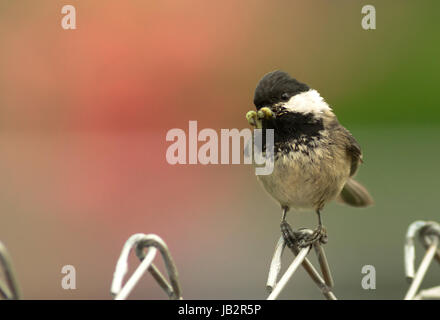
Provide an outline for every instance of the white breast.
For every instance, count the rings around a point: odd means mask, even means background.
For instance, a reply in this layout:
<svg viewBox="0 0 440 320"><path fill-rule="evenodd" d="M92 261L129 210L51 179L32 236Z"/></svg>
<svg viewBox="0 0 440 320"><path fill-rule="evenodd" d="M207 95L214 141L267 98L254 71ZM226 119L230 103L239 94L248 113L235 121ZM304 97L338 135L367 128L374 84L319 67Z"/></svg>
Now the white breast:
<svg viewBox="0 0 440 320"><path fill-rule="evenodd" d="M258 176L259 181L261 182L268 193L283 206L287 206L293 209L317 209L321 203L325 203L333 199L338 195L349 176L349 171L350 165L348 159L341 156L333 157L331 150L324 148L317 148L306 155L301 152L291 152L290 154L279 157L275 164L272 175L262 176Z"/></svg>

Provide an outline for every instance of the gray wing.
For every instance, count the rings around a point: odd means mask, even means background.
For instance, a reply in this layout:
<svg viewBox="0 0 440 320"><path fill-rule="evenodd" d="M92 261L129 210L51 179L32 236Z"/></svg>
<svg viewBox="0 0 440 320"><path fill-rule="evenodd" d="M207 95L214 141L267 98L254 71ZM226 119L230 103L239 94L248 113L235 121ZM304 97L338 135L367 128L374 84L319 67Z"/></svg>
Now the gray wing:
<svg viewBox="0 0 440 320"><path fill-rule="evenodd" d="M352 160L351 165L350 176L353 176L356 172L360 163L362 163L362 154L361 149L359 144L356 140L347 129L343 128L345 131L347 135L347 152L351 157Z"/></svg>
<svg viewBox="0 0 440 320"><path fill-rule="evenodd" d="M352 177L356 172L361 162L362 164L362 152L359 144L349 131L341 125L336 120L333 126L334 138L337 144L342 145L348 155L351 159L350 177ZM366 207L375 203L373 199L365 187L358 182L351 178L349 178L343 189L338 197L338 200L349 205L357 207Z"/></svg>
<svg viewBox="0 0 440 320"><path fill-rule="evenodd" d="M350 132L344 127L336 120L333 124L334 134L334 139L337 140L337 143L345 147L346 152L351 159L350 176L353 176L356 172L358 168L360 163L362 163L362 152L359 144Z"/></svg>

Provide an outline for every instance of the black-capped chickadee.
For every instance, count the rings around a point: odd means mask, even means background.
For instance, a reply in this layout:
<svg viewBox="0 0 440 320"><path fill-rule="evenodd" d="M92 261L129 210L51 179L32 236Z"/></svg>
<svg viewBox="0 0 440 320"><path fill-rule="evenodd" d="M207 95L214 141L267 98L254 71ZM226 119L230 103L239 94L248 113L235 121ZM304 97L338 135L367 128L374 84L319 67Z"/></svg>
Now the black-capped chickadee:
<svg viewBox="0 0 440 320"><path fill-rule="evenodd" d="M259 180L269 194L280 204L283 211L282 220L282 229L288 209L314 209L318 215L318 227L311 235L307 235L301 242L301 246L307 246L316 241L326 242L326 232L321 223L321 211L328 202L335 199L347 204L357 207L364 207L372 204L373 200L366 189L352 178L362 160L361 148L349 131L340 124L332 110L317 91L291 77L287 73L280 71L275 71L267 74L262 78L256 87L254 101L257 111L251 111L247 113L246 118L251 125L274 130L274 166L272 174L257 176Z"/></svg>

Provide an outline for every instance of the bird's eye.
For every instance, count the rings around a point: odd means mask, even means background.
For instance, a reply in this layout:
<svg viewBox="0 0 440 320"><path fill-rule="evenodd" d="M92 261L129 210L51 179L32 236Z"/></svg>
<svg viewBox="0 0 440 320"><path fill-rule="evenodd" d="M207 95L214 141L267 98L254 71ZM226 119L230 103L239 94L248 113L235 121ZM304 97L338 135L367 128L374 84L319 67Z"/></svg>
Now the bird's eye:
<svg viewBox="0 0 440 320"><path fill-rule="evenodd" d="M281 100L283 101L287 101L291 98L290 97L288 93L283 93L281 96Z"/></svg>

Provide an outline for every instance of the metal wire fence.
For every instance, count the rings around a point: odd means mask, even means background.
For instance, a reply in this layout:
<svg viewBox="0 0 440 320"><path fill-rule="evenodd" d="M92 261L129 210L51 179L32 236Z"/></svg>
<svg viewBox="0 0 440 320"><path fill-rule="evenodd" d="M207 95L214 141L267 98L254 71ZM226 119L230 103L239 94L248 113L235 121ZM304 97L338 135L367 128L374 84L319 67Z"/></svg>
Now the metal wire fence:
<svg viewBox="0 0 440 320"><path fill-rule="evenodd" d="M183 299L177 268L166 244L159 236L152 234L134 234L126 241L116 264L110 291L114 300L126 300L147 270L170 299ZM276 245L270 266L266 287L269 292L267 299L272 300L277 299L300 266L304 268L308 275L327 300L337 300L332 290L334 283L323 246L318 241L307 247L302 248L298 246L297 241L301 235L313 232L308 229L302 229L295 232L291 232L294 236L293 241L285 241L285 237L281 236ZM415 221L409 226L404 247L404 264L406 277L411 283L405 296L404 300L440 299L440 286L427 289L419 290L428 269L435 259L440 264L440 224L432 221ZM5 246L0 241L0 271L3 276L0 280L0 299L22 299L18 283L15 276L10 256ZM128 269L128 258L132 249L140 261L139 265L128 280L124 284L123 281ZM283 275L279 277L282 266L281 261L286 245L293 256L293 260ZM415 250L415 240L416 236L426 250L424 256L417 270L415 268L416 255ZM167 279L153 263L159 251L161 255L167 272ZM311 251L315 252L321 273L320 274L307 257ZM291 228L287 224L286 228Z"/></svg>

